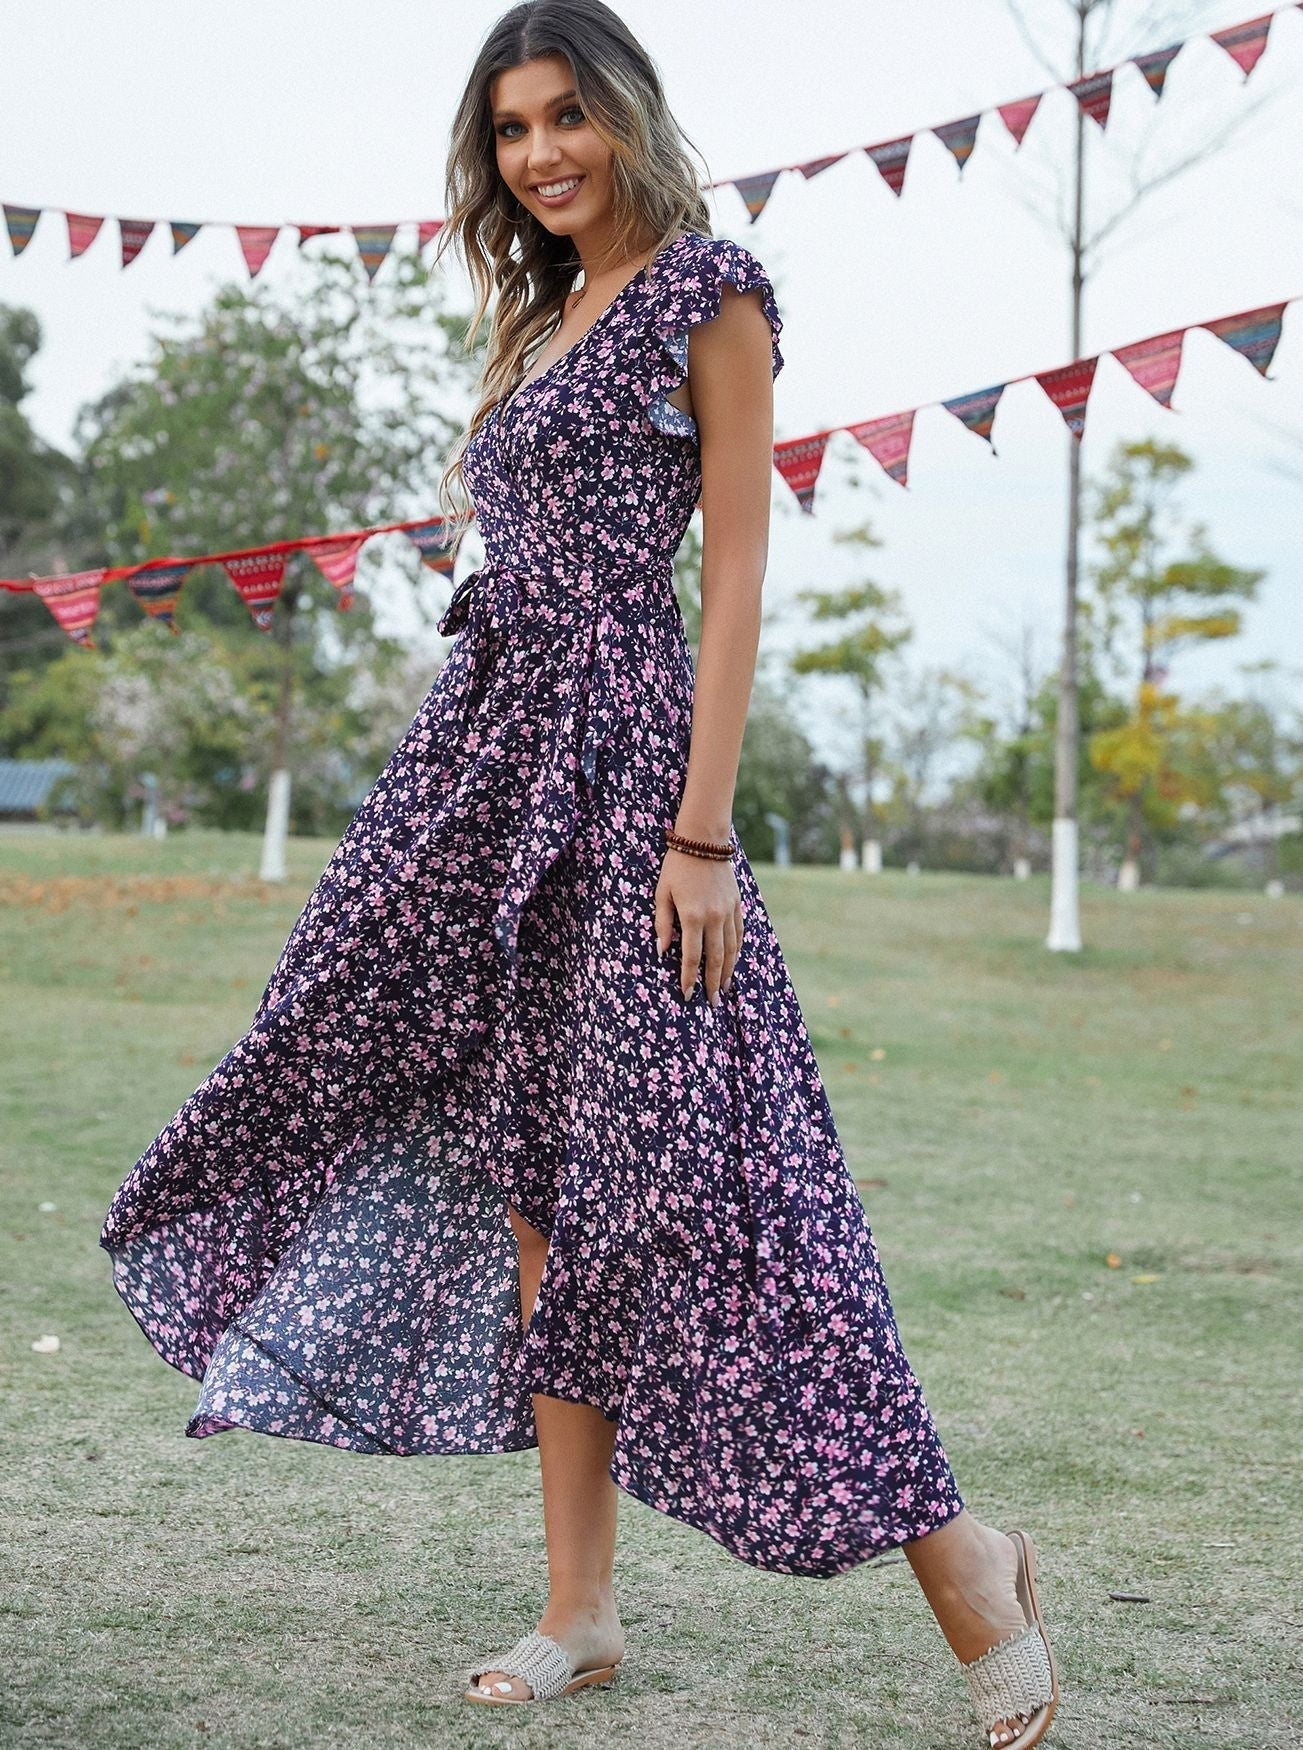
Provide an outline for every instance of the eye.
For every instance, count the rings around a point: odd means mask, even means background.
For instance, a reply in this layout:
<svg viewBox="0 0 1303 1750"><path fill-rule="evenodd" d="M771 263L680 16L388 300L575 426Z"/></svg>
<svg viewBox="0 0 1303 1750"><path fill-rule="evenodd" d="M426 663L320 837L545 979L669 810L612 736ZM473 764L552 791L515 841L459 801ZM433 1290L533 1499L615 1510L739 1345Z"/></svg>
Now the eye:
<svg viewBox="0 0 1303 1750"><path fill-rule="evenodd" d="M582 124L586 119L582 108L577 105L570 105L560 113L561 119L572 116L577 118L575 125ZM505 122L498 127L496 131L499 136L505 138L514 138L507 130L523 125L515 122Z"/></svg>

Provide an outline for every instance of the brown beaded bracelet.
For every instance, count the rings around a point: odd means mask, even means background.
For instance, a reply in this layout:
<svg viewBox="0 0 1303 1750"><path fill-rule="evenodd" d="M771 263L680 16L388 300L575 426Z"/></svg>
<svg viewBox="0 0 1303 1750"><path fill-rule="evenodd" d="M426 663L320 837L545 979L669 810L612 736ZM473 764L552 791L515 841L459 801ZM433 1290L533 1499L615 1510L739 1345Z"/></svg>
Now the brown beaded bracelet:
<svg viewBox="0 0 1303 1750"><path fill-rule="evenodd" d="M664 828L667 847L687 854L717 860L731 860L739 848L736 833L731 833L728 843L723 845L708 841L691 839L679 834L670 826Z"/></svg>

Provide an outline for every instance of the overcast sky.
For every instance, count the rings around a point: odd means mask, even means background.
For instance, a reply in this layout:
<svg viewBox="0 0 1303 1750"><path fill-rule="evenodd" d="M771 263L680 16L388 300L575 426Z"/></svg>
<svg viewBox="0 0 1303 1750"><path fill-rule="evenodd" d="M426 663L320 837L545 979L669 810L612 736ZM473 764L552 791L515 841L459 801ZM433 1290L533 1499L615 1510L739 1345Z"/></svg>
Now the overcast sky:
<svg viewBox="0 0 1303 1750"><path fill-rule="evenodd" d="M442 215L446 138L456 98L497 5L328 0L1 0L12 52L0 122L0 199L77 211L247 222L369 222ZM785 324L775 412L779 438L939 400L1069 360L1068 257L1041 214L1061 205L1072 135L1072 99L1060 89L1046 100L1019 153L997 118L987 117L964 175L934 137L918 140L902 201L859 153L813 179L784 175L755 226L732 189L717 194L714 229L746 243L773 274ZM717 180L897 136L1030 94L1055 83L999 0L808 0L799 8L756 0L625 0L618 9L660 65L675 114ZM1206 39L1182 50L1158 108L1134 69L1119 76L1107 135L1088 124L1088 182L1096 225L1126 200L1133 165L1160 170L1261 104L1226 147L1152 196L1104 247L1087 293L1085 352L1303 293L1303 10L1283 12L1251 81ZM1058 652L1067 438L1061 419L1034 383L1010 389L995 423L998 457L940 407L919 414L906 492L841 433L826 458L814 517L803 516L776 474L767 600L778 610L798 585L850 579L856 562L830 540L837 527L868 514L885 544L859 565L902 592L917 629L913 658L994 676L1002 663L992 639L1031 620L1046 663ZM1222 558L1270 572L1242 640L1180 661L1174 678L1239 687L1238 664L1268 656L1303 662L1303 302L1290 306L1270 382L1208 333L1190 335L1174 413L1163 412L1110 358L1099 367L1083 448L1086 471L1099 470L1116 441L1151 436L1183 445L1197 461L1187 498ZM27 412L43 436L67 446L77 408L144 352L153 310L198 310L220 280L244 274L232 231L204 233L177 259L160 232L127 272L118 267L116 227L107 225L84 259L69 263L62 220L48 215L21 259L0 243L0 301L33 307L46 330ZM1105 61L1254 16L1247 0L1162 6L1119 0ZM1021 0L1023 15L1060 72L1070 72L1069 11L1063 0ZM263 272L273 280L294 254L287 232ZM800 639L790 614L770 634L776 648ZM258 529L231 529L231 545L257 542Z"/></svg>

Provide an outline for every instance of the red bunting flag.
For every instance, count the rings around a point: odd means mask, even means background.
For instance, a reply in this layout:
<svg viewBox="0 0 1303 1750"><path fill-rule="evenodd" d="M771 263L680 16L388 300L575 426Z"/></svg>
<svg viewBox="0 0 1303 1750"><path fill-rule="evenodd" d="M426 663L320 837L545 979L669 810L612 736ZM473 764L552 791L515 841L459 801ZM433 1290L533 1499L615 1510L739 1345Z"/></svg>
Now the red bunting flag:
<svg viewBox="0 0 1303 1750"><path fill-rule="evenodd" d="M840 152L827 156L821 157L795 166L807 180L812 178L827 168L839 162L849 154L845 152Z"/></svg>
<svg viewBox="0 0 1303 1750"><path fill-rule="evenodd" d="M1098 361L1097 357L1090 357L1050 371L1036 374L1036 379L1062 415L1073 438L1080 442L1084 428L1086 408Z"/></svg>
<svg viewBox="0 0 1303 1750"><path fill-rule="evenodd" d="M336 225L307 226L299 225L295 227L299 234L299 247L302 248L309 240L322 235L332 235L340 233L343 227Z"/></svg>
<svg viewBox="0 0 1303 1750"><path fill-rule="evenodd" d="M1246 83L1266 48L1273 15L1269 14L1211 34L1211 40L1223 48L1226 52L1244 72Z"/></svg>
<svg viewBox="0 0 1303 1750"><path fill-rule="evenodd" d="M283 550L239 555L223 560L224 569L248 608L255 625L264 632L271 632L274 620L274 608L280 594L288 554Z"/></svg>
<svg viewBox="0 0 1303 1750"><path fill-rule="evenodd" d="M69 259L75 259L83 255L98 235L104 223L103 216L75 214L70 212L65 215L69 246Z"/></svg>
<svg viewBox="0 0 1303 1750"><path fill-rule="evenodd" d="M907 487L908 460L915 414L915 409L911 409L846 427L857 441L870 452L892 479L903 487Z"/></svg>
<svg viewBox="0 0 1303 1750"><path fill-rule="evenodd" d="M251 278L255 278L263 266L279 234L279 226L235 226L238 242Z"/></svg>
<svg viewBox="0 0 1303 1750"><path fill-rule="evenodd" d="M119 218L118 222L121 241L122 265L125 270L138 256L154 230L155 220L138 220Z"/></svg>
<svg viewBox="0 0 1303 1750"><path fill-rule="evenodd" d="M1020 147L1031 121L1037 112L1041 101L1041 93L1037 95L1000 106L998 112L1015 142L1015 148Z"/></svg>
<svg viewBox="0 0 1303 1750"><path fill-rule="evenodd" d="M1106 128L1110 111L1113 80L1112 70L1108 70L1087 76L1068 85L1067 89L1073 94L1084 114L1096 122L1103 132Z"/></svg>
<svg viewBox="0 0 1303 1750"><path fill-rule="evenodd" d="M908 160L913 141L913 135L882 143L864 146L864 151L874 164L893 193L898 197L902 194Z"/></svg>
<svg viewBox="0 0 1303 1750"><path fill-rule="evenodd" d="M323 576L339 593L338 607L342 610L352 609L355 598L354 580L360 551L368 536L365 532L338 538L332 538L312 543L305 549Z"/></svg>
<svg viewBox="0 0 1303 1750"><path fill-rule="evenodd" d="M796 496L800 509L807 514L812 514L815 488L830 433L822 432L812 436L781 442L774 446L774 463L780 474Z"/></svg>
<svg viewBox="0 0 1303 1750"><path fill-rule="evenodd" d="M78 573L51 577L32 577L31 587L41 598L61 628L77 643L88 649L95 648L90 633L98 616L101 588L107 567Z"/></svg>
<svg viewBox="0 0 1303 1750"><path fill-rule="evenodd" d="M132 594L150 616L158 619L175 635L179 630L175 617L179 593L191 570L191 565L182 563L141 570L130 575L126 580Z"/></svg>
<svg viewBox="0 0 1303 1750"><path fill-rule="evenodd" d="M426 245L435 238L443 227L444 220L428 220L418 222L417 230L418 246L418 251L423 250Z"/></svg>
<svg viewBox="0 0 1303 1750"><path fill-rule="evenodd" d="M1172 396L1182 360L1185 329L1178 329L1113 350L1113 355L1127 370L1138 384L1149 392L1163 406L1170 409Z"/></svg>

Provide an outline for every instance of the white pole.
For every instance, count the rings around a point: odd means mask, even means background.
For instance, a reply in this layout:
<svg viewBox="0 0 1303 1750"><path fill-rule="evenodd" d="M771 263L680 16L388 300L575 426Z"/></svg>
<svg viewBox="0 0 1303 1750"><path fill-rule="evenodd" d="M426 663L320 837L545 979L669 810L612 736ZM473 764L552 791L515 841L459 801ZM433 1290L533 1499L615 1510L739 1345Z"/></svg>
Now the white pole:
<svg viewBox="0 0 1303 1750"><path fill-rule="evenodd" d="M1077 821L1073 818L1054 819L1052 830L1052 857L1051 918L1046 944L1049 950L1077 952L1081 950L1077 885L1078 867Z"/></svg>
<svg viewBox="0 0 1303 1750"><path fill-rule="evenodd" d="M259 879L276 882L284 881L287 875L285 854L288 835L291 785L291 773L286 769L277 769L271 773Z"/></svg>

